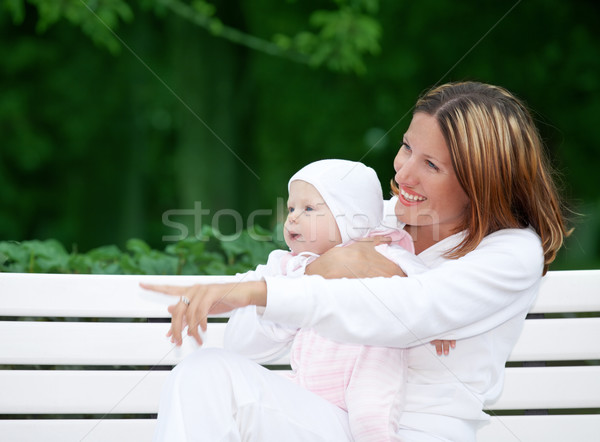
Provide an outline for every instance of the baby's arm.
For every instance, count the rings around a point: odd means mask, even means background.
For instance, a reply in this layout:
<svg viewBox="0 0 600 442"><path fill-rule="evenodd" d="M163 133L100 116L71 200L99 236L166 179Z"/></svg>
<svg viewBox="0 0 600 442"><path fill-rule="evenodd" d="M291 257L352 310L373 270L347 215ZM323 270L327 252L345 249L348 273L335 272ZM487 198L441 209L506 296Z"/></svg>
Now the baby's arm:
<svg viewBox="0 0 600 442"><path fill-rule="evenodd" d="M436 352L438 356L444 355L448 355L449 353L450 348L454 349L456 345L456 340L435 340L430 343L436 347Z"/></svg>

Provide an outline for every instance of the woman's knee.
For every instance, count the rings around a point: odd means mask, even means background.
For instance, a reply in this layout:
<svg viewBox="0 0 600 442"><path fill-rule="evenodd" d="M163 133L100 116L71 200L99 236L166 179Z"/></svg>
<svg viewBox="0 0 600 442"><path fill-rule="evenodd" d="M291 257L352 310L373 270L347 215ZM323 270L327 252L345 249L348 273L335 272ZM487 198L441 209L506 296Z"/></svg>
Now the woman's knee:
<svg viewBox="0 0 600 442"><path fill-rule="evenodd" d="M220 348L200 348L183 359L177 366L178 367L182 366L186 367L190 365L217 365L226 364L230 360L237 357L237 355L227 350Z"/></svg>
<svg viewBox="0 0 600 442"><path fill-rule="evenodd" d="M181 361L172 371L170 376L178 380L184 380L188 386L195 385L210 385L219 384L224 382L229 383L229 379L233 376L232 371L235 368L237 355L231 353L223 349L211 348L201 349L191 354Z"/></svg>
<svg viewBox="0 0 600 442"><path fill-rule="evenodd" d="M186 357L176 366L174 370L191 370L209 371L231 365L235 359L239 357L239 356L227 350L220 348L201 348Z"/></svg>

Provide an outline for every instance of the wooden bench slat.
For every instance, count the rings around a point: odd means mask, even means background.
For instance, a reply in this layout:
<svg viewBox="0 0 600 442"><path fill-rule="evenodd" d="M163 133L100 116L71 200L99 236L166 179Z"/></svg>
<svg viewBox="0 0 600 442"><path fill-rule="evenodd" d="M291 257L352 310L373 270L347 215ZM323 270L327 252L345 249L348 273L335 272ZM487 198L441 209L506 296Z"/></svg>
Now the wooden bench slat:
<svg viewBox="0 0 600 442"><path fill-rule="evenodd" d="M170 298L141 290L138 286L139 281L164 284L188 285L198 282L222 282L236 280L234 276L110 275L78 275L1 273L0 278L0 316L62 316L85 317L167 317L166 307L173 302ZM561 271L549 272L542 284L540 295L530 311L534 313L600 311L600 270L586 270L584 271Z"/></svg>
<svg viewBox="0 0 600 442"><path fill-rule="evenodd" d="M492 410L553 409L568 408L600 408L600 366L565 366L563 367L517 367L507 368L503 392L499 401L484 408Z"/></svg>
<svg viewBox="0 0 600 442"><path fill-rule="evenodd" d="M102 371L90 370L86 371L72 370L20 370L4 371L0 372L0 414L72 414L139 413L156 413L161 389L169 371Z"/></svg>
<svg viewBox="0 0 600 442"><path fill-rule="evenodd" d="M531 313L587 312L596 312L600 311L600 270L575 270L571 271L557 271L549 272L542 281L540 292L538 298L530 310Z"/></svg>
<svg viewBox="0 0 600 442"><path fill-rule="evenodd" d="M586 442L597 441L600 434L600 415L530 415L528 416L508 416L492 417L490 424L480 429L477 434L477 442L537 442L542 441L546 442L553 441L568 442L566 441Z"/></svg>
<svg viewBox="0 0 600 442"><path fill-rule="evenodd" d="M168 317L167 306L176 302L176 298L143 290L139 286L139 282L176 285L189 285L200 282L222 282L235 280L234 276L173 276L139 275L81 275L0 273L0 316L90 317L116 317L145 318Z"/></svg>
<svg viewBox="0 0 600 442"><path fill-rule="evenodd" d="M5 441L21 442L62 442L151 442L156 424L156 420L152 419L62 419L22 420L0 420L0 434Z"/></svg>
<svg viewBox="0 0 600 442"><path fill-rule="evenodd" d="M154 419L96 419L86 420L82 419L54 420L0 420L0 432L6 440L24 442L39 442L41 433L44 435L44 442L147 442L151 440L156 423ZM490 423L479 430L477 437L478 442L516 442L563 441L576 441L580 442L597 440L600 429L600 415L554 415L550 416L510 416L492 417Z"/></svg>
<svg viewBox="0 0 600 442"><path fill-rule="evenodd" d="M61 371L25 370L21 371L0 371L0 414L77 413L156 413L161 387L167 375L168 371L85 371L67 370ZM507 368L504 394L498 402L486 408L490 410L556 408L591 408L600 407L600 366L581 367Z"/></svg>
<svg viewBox="0 0 600 442"><path fill-rule="evenodd" d="M0 335L12 337L0 341L0 364L73 365L174 365L191 352L198 348L193 339L185 337L182 347L176 348L165 336L170 324L162 323L105 323L0 321ZM583 340L580 336L600 336L600 318L526 320L522 334L509 360L514 361L587 360L600 358L600 339ZM204 347L222 347L226 323L210 323ZM284 357L274 363L278 364L289 364L289 358Z"/></svg>
<svg viewBox="0 0 600 442"><path fill-rule="evenodd" d="M12 338L8 340L0 340L0 364L53 365L174 365L199 347L192 338L185 337L182 347L177 347L165 336L170 325L166 323L102 323L5 321L0 323L0 334L11 333ZM225 324L214 323L210 325L209 331L206 335L205 347L222 347Z"/></svg>
<svg viewBox="0 0 600 442"><path fill-rule="evenodd" d="M585 360L600 359L600 339L582 339L586 336L591 337L596 336L600 337L600 318L567 318L565 319L539 319L525 321L522 332L510 356L508 361L540 361L571 360Z"/></svg>

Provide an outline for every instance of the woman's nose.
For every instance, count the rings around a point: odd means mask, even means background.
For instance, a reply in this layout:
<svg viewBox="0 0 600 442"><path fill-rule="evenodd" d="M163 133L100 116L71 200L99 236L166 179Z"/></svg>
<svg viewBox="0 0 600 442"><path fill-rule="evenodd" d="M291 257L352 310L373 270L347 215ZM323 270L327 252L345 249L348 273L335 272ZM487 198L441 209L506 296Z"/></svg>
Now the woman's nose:
<svg viewBox="0 0 600 442"><path fill-rule="evenodd" d="M395 161L395 165L396 173L394 177L395 182L399 185L402 184L407 184L411 185L415 184L417 180L414 166L412 158L402 161Z"/></svg>

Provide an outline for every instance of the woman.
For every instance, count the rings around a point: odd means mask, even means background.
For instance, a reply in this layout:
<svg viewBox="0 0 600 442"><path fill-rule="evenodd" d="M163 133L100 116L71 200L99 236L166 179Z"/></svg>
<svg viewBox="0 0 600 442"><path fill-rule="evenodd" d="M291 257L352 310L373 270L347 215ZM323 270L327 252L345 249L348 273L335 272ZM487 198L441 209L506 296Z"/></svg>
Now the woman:
<svg viewBox="0 0 600 442"><path fill-rule="evenodd" d="M180 344L182 324L189 323L189 333L199 341L198 325L206 330L206 315L255 304L260 320L313 329L325 337L343 342L409 349L405 409L400 419L398 437L405 441L474 441L477 428L488 419L482 408L501 393L505 362L520 332L525 316L537 293L540 282L567 234L559 200L543 155L541 140L530 115L522 103L501 87L469 82L439 86L424 95L416 104L412 120L394 162L392 210L396 221L412 236L417 254L432 270L408 278L396 277L397 267L373 250L373 244L362 242L343 249L331 249L309 267L310 272L333 279L311 276L296 279L268 278L264 281L217 285L201 285L185 288L162 286L145 287L183 298L171 310L173 339ZM191 356L174 370L163 394L156 440L233 440L340 441L349 440L346 416L330 404L250 362L225 352L204 350ZM461 340L451 354L441 360L427 344L436 338Z"/></svg>

